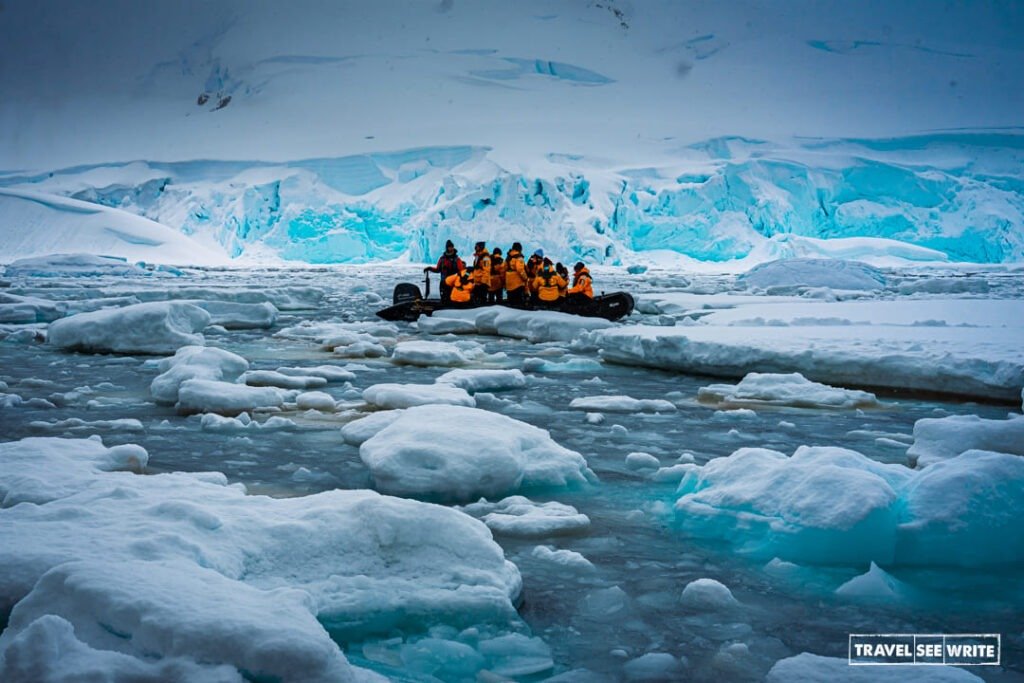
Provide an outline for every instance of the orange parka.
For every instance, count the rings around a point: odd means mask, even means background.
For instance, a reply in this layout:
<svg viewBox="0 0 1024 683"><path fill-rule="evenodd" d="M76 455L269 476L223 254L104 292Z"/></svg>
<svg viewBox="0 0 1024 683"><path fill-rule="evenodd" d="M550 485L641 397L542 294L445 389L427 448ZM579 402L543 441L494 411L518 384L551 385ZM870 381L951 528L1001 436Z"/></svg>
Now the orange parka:
<svg viewBox="0 0 1024 683"><path fill-rule="evenodd" d="M582 294L589 298L593 298L592 278L588 269L585 267L574 273L573 286L568 290L568 294Z"/></svg>
<svg viewBox="0 0 1024 683"><path fill-rule="evenodd" d="M472 279L464 270L460 270L460 272L449 276L445 279L445 284L451 288L450 298L452 302L459 303L468 303L471 299L471 295L474 284Z"/></svg>
<svg viewBox="0 0 1024 683"><path fill-rule="evenodd" d="M525 266L524 258L521 252L516 250L509 250L505 271L505 284L506 290L510 292L515 291L527 285L528 278Z"/></svg>
<svg viewBox="0 0 1024 683"><path fill-rule="evenodd" d="M491 259L491 279L489 287L489 292L496 292L502 290L505 285L507 266L500 255L492 254Z"/></svg>
<svg viewBox="0 0 1024 683"><path fill-rule="evenodd" d="M474 266L472 277L474 284L479 286L481 285L490 288L491 280L491 254L484 250L479 252L475 255Z"/></svg>
<svg viewBox="0 0 1024 683"><path fill-rule="evenodd" d="M551 267L540 269L532 283L533 290L537 293L538 299L545 302L553 302L559 300L560 289L566 286L566 281Z"/></svg>

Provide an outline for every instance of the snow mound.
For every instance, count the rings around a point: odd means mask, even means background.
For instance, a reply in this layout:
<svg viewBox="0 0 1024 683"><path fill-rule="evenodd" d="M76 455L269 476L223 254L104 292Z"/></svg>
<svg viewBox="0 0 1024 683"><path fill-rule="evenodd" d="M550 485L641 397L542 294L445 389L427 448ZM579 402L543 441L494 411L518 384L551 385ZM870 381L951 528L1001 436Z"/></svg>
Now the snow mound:
<svg viewBox="0 0 1024 683"><path fill-rule="evenodd" d="M203 344L204 340L199 332L210 324L210 315L202 309L191 304L176 302L149 302L126 306L122 308L81 313L51 323L47 333L47 343L60 349L97 353L154 354L171 354L182 346Z"/></svg>
<svg viewBox="0 0 1024 683"><path fill-rule="evenodd" d="M520 370L480 369L455 369L445 373L435 380L439 384L449 384L460 388L470 393L499 391L526 388L526 378Z"/></svg>
<svg viewBox="0 0 1024 683"><path fill-rule="evenodd" d="M5 261L58 253L77 252L121 257L136 261L170 264L215 265L226 263L229 259L223 252L215 251L164 225L127 212L91 203L44 193L0 188L0 214L5 218L0 224L0 241Z"/></svg>
<svg viewBox="0 0 1024 683"><path fill-rule="evenodd" d="M599 331L586 336L584 341L597 347L606 361L722 377L741 378L751 373L799 373L810 380L836 386L876 386L1015 400L1024 384L1024 361L1019 352L1021 340L1020 327L980 336L977 330L962 327L828 326L801 328L798 335L786 327L733 327L706 325L670 328L637 325Z"/></svg>
<svg viewBox="0 0 1024 683"><path fill-rule="evenodd" d="M701 578L690 582L684 588L680 597L681 604L688 609L696 611L717 611L730 609L739 605L729 588L717 580L709 578Z"/></svg>
<svg viewBox="0 0 1024 683"><path fill-rule="evenodd" d="M446 384L421 385L413 384L382 383L370 386L363 391L363 398L367 403L382 409L397 409L434 404L442 404L475 407L477 402L464 389Z"/></svg>
<svg viewBox="0 0 1024 683"><path fill-rule="evenodd" d="M543 487L563 487L595 480L582 455L561 446L551 439L547 431L505 416L469 407L429 405L408 408L360 446L360 457L370 469L376 486L383 491L400 495L418 495L450 500L463 500L508 495L521 489ZM385 424L383 419L373 427Z"/></svg>
<svg viewBox="0 0 1024 683"><path fill-rule="evenodd" d="M535 547L531 552L532 557L544 561L553 563L565 569L576 571L592 571L596 568L585 556L578 552L566 549L556 549L552 546L540 545Z"/></svg>
<svg viewBox="0 0 1024 683"><path fill-rule="evenodd" d="M336 408L336 403L333 397L325 392L312 391L314 392L304 392L295 397L295 401L296 405L299 410L315 410L323 412L333 412Z"/></svg>
<svg viewBox="0 0 1024 683"><path fill-rule="evenodd" d="M279 367L276 371L284 375L295 376L322 377L329 383L352 381L356 379L356 374L342 367L331 365L320 365L309 367Z"/></svg>
<svg viewBox="0 0 1024 683"><path fill-rule="evenodd" d="M360 418L346 424L341 431L342 437L347 444L359 446L398 419L404 411L396 409L372 413L365 417Z"/></svg>
<svg viewBox="0 0 1024 683"><path fill-rule="evenodd" d="M1005 420L984 419L974 415L957 415L941 418L926 418L916 421L913 430L914 442L907 451L908 458L917 468L924 468L934 463L954 457L965 451L974 449L1024 455L1024 416L1011 416Z"/></svg>
<svg viewBox="0 0 1024 683"><path fill-rule="evenodd" d="M627 468L632 470L655 469L660 469L660 461L654 456L648 453L642 452L630 452L626 457L624 462Z"/></svg>
<svg viewBox="0 0 1024 683"><path fill-rule="evenodd" d="M278 315L278 308L268 301L257 303L244 303L225 301L195 300L187 303L193 303L208 312L211 316L211 324L219 325L229 330L252 329L264 329L272 327L276 322Z"/></svg>
<svg viewBox="0 0 1024 683"><path fill-rule="evenodd" d="M677 410L675 405L665 399L637 399L627 396L613 395L607 396L579 397L572 400L569 405L569 409L597 412L616 412L625 413L648 412L673 412Z"/></svg>
<svg viewBox="0 0 1024 683"><path fill-rule="evenodd" d="M217 472L139 475L89 468L73 474L65 465L79 461L114 464L123 461L121 448L142 451L136 445L105 449L95 440L29 439L0 446L1 472L10 500L36 500L37 504L0 508L0 607L14 607L0 649L27 646L19 635L53 614L72 624L77 638L93 649L108 649L153 661L177 656L244 669L247 677L257 670L279 680L344 680L344 658L327 633L359 638L404 629L423 631L438 623L462 627L484 623L505 624L518 619L512 603L522 587L519 575L482 523L454 510L421 502L385 497L371 491L330 491L305 497L281 499L250 495ZM45 481L29 475L46 472Z"/></svg>
<svg viewBox="0 0 1024 683"><path fill-rule="evenodd" d="M281 390L273 387L256 387L219 381L200 379L189 379L180 384L176 407L179 414L186 415L200 413L216 413L227 416L233 416L243 412L251 412L260 408L272 408L279 407L284 403L285 395Z"/></svg>
<svg viewBox="0 0 1024 683"><path fill-rule="evenodd" d="M886 284L885 276L878 269L861 262L836 259L791 258L761 263L739 277L737 282L750 288L754 287L767 290L771 293L777 293L805 287L825 287L837 290L878 290L884 288Z"/></svg>
<svg viewBox="0 0 1024 683"><path fill-rule="evenodd" d="M248 361L234 353L222 349L192 345L179 348L172 357L160 361L157 366L161 373L151 382L150 391L156 403L172 405L177 402L180 385L187 380L200 379L233 382L250 367Z"/></svg>
<svg viewBox="0 0 1024 683"><path fill-rule="evenodd" d="M701 388L698 392L698 400L726 407L735 407L765 404L809 408L852 408L878 406L878 401L873 393L834 387L810 381L798 373L781 374L761 373L748 373L738 385L717 384Z"/></svg>
<svg viewBox="0 0 1024 683"><path fill-rule="evenodd" d="M799 655L780 660L774 664L765 679L765 683L789 683L793 681L809 683L982 683L983 679L963 669L950 666L850 666L848 659L843 657L826 657L804 652Z"/></svg>
<svg viewBox="0 0 1024 683"><path fill-rule="evenodd" d="M5 272L6 277L93 277L102 276L129 277L150 276L154 274L137 264L130 263L124 258L109 256L101 256L85 253L58 253L15 260L7 265Z"/></svg>
<svg viewBox="0 0 1024 683"><path fill-rule="evenodd" d="M421 331L434 334L461 333L472 333L524 339L534 343L561 341L566 342L574 340L582 332L614 327L614 323L598 318L589 318L553 311L527 311L498 306L490 306L465 310L446 310L438 311L428 318L421 318L418 324Z"/></svg>
<svg viewBox="0 0 1024 683"><path fill-rule="evenodd" d="M869 570L865 573L857 576L844 583L836 589L835 593L840 596L852 599L886 603L899 602L907 597L908 589L903 583L883 570L871 561Z"/></svg>
<svg viewBox="0 0 1024 683"><path fill-rule="evenodd" d="M740 552L763 558L776 557L797 563L854 566L870 563L982 567L1024 561L1024 532L1014 522L1014 513L1024 502L1024 457L972 450L919 471L900 466L878 463L854 451L839 448L803 446L790 457L769 449L745 448L701 466L686 465L675 508L682 528L695 536L729 539Z"/></svg>
<svg viewBox="0 0 1024 683"><path fill-rule="evenodd" d="M246 371L241 377L241 381L249 386L262 387L275 387L285 389L303 390L323 387L328 384L328 380L319 376L304 376L296 374L288 374L267 370Z"/></svg>
<svg viewBox="0 0 1024 683"><path fill-rule="evenodd" d="M484 499L459 508L468 514L480 518L493 532L510 536L525 537L542 537L576 533L586 530L590 525L590 519L571 506L554 501L543 503L536 503L523 496L511 496L496 502L489 502Z"/></svg>
<svg viewBox="0 0 1024 683"><path fill-rule="evenodd" d="M467 364L481 354L468 352L456 344L443 342L421 341L399 342L395 347L392 356L392 361L397 363L429 367L436 366L455 366Z"/></svg>
<svg viewBox="0 0 1024 683"><path fill-rule="evenodd" d="M653 683L667 681L685 680L685 668L682 662L670 653L660 652L649 652L641 656L630 660L623 665L623 673L627 682L648 682Z"/></svg>

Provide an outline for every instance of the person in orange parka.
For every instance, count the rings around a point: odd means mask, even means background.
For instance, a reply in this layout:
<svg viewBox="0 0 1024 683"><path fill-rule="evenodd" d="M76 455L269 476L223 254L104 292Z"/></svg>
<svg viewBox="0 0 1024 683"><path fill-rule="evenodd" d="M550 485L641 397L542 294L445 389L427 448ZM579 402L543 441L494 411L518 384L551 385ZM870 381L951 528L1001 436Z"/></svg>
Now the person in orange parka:
<svg viewBox="0 0 1024 683"><path fill-rule="evenodd" d="M526 305L529 279L527 273L520 242L514 242L508 254L505 271L505 285L509 306L522 307Z"/></svg>
<svg viewBox="0 0 1024 683"><path fill-rule="evenodd" d="M503 294L505 285L506 273L506 265L502 257L502 253L501 249L496 247L493 251L491 257L491 277L487 302L490 304L501 304L503 301Z"/></svg>
<svg viewBox="0 0 1024 683"><path fill-rule="evenodd" d="M565 281L555 270L550 259L545 258L532 283L535 299L534 303L541 308L558 308L560 303L559 290L566 285Z"/></svg>
<svg viewBox="0 0 1024 683"><path fill-rule="evenodd" d="M481 241L475 244L474 262L472 274L474 285L472 297L473 303L483 304L487 304L488 294L490 290L491 274L491 256L486 247L485 242Z"/></svg>
<svg viewBox="0 0 1024 683"><path fill-rule="evenodd" d="M451 304L457 307L463 307L470 304L475 285L471 276L464 268L460 268L459 272L449 276L444 281L445 285L450 288L449 296Z"/></svg>
<svg viewBox="0 0 1024 683"><path fill-rule="evenodd" d="M569 299L577 301L581 303L594 298L592 283L593 281L589 271L582 262L577 262L574 266L574 271L572 287L568 289L568 293Z"/></svg>

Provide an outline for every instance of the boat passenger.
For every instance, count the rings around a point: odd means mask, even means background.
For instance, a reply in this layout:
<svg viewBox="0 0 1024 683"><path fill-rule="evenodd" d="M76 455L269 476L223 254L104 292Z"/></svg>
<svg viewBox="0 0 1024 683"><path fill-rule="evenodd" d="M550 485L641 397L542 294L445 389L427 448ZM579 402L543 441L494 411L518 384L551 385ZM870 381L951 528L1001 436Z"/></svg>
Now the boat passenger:
<svg viewBox="0 0 1024 683"><path fill-rule="evenodd" d="M474 288L475 287L471 273L464 268L460 268L458 273L448 276L445 280L445 285L449 288L450 296L449 305L456 307L464 307L469 305L471 301Z"/></svg>
<svg viewBox="0 0 1024 683"><path fill-rule="evenodd" d="M441 281L440 292L442 304L447 304L450 300L451 287L446 284L447 280L450 276L458 273L464 269L465 265L459 256L453 243L450 239L446 241L445 250L434 267L429 267L424 268L424 273L430 272L439 273Z"/></svg>
<svg viewBox="0 0 1024 683"><path fill-rule="evenodd" d="M489 289L487 302L490 304L502 304L506 274L506 264L503 259L501 249L497 247L493 251L491 257L491 278Z"/></svg>
<svg viewBox="0 0 1024 683"><path fill-rule="evenodd" d="M522 248L520 242L515 242L509 251L505 271L505 285L509 306L522 307L526 306L529 279L526 271Z"/></svg>
<svg viewBox="0 0 1024 683"><path fill-rule="evenodd" d="M564 279L556 272L550 259L545 258L542 266L533 281L534 299L535 305L541 308L559 308L559 288L565 285Z"/></svg>
<svg viewBox="0 0 1024 683"><path fill-rule="evenodd" d="M473 302L479 304L486 304L490 288L491 272L491 254L487 251L485 242L481 241L476 243L475 248L472 276L474 283L472 298Z"/></svg>

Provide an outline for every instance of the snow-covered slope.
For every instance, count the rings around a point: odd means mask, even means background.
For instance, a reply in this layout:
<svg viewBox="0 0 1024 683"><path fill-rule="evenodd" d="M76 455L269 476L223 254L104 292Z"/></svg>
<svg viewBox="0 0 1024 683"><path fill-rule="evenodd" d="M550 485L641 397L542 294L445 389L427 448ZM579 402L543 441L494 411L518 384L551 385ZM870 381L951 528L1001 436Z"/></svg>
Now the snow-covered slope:
<svg viewBox="0 0 1024 683"><path fill-rule="evenodd" d="M828 253L830 248L801 238L883 238L939 251L931 253L888 242L846 243L844 256L998 262L1024 260L1024 133L1021 128L1024 10L1011 3L935 7L931 2L810 2L785 14L756 1L719 4L577 0L566 2L303 2L287 11L272 3L228 1L161 5L12 2L0 24L0 65L0 92L0 186L51 192L124 209L225 247L230 255L321 262L432 258L449 236L465 249L477 238L542 246L562 257L606 262L759 261L780 256Z"/></svg>
<svg viewBox="0 0 1024 683"><path fill-rule="evenodd" d="M57 253L94 253L153 263L209 265L225 263L227 255L215 245L206 246L173 229L132 213L87 202L44 193L0 188L0 261L9 262L18 259Z"/></svg>

